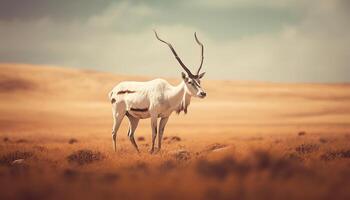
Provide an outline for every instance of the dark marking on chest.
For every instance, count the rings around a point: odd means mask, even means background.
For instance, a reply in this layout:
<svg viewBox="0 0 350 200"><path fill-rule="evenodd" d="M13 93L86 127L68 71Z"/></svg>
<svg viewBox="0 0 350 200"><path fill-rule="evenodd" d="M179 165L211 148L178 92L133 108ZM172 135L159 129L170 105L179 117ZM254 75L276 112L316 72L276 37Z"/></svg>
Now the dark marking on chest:
<svg viewBox="0 0 350 200"><path fill-rule="evenodd" d="M135 93L137 91L125 90L121 90L123 91L118 91L117 94L118 95L131 93Z"/></svg>

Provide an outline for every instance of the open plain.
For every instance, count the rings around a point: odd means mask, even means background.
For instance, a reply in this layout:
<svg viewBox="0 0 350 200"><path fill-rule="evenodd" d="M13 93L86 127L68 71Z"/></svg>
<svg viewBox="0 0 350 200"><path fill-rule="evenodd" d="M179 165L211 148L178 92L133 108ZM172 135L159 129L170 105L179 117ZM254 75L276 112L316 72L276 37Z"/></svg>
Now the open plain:
<svg viewBox="0 0 350 200"><path fill-rule="evenodd" d="M149 80L153 77L133 77L93 71L44 66L5 63L0 65L0 199L350 199L350 84L308 84L268 83L245 81L203 80L202 84L208 95L206 99L192 99L188 114L172 115L165 130L162 150L154 155L148 153L151 143L150 119L142 120L135 134L141 153L136 153L127 136L128 123L125 118L117 135L117 152L113 151L111 138L112 116L111 106L107 94L114 85L123 80ZM166 79L173 84L179 84L180 74L178 79Z"/></svg>

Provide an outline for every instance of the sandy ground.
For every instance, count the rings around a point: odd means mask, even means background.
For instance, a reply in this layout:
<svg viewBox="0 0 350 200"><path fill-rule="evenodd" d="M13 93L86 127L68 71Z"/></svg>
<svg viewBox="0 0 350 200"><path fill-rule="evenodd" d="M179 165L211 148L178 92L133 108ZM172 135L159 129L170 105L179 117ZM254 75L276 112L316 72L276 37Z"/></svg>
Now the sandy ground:
<svg viewBox="0 0 350 200"><path fill-rule="evenodd" d="M95 199L133 198L150 199L177 199L181 198L216 199L349 199L350 173L350 84L291 84L231 81L203 80L202 84L209 96L205 99L192 99L188 114L172 115L165 130L165 138L162 151L154 155L149 155L151 132L149 120L142 120L136 132L141 153L137 154L127 138L127 120L124 121L118 133L118 152L114 153L112 148L111 133L112 120L110 103L107 97L108 92L114 85L123 80L150 80L150 77L132 77L92 71L42 66L35 66L19 64L0 64L0 199L72 199L76 198ZM180 79L166 79L173 84L179 84Z"/></svg>

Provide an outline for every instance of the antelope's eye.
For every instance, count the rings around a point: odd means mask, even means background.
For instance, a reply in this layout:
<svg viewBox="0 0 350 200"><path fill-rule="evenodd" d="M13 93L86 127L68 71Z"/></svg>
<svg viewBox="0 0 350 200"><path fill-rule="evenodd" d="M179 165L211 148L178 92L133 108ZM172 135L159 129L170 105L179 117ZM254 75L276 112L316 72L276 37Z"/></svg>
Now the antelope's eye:
<svg viewBox="0 0 350 200"><path fill-rule="evenodd" d="M191 80L187 82L190 84L193 84L193 81Z"/></svg>

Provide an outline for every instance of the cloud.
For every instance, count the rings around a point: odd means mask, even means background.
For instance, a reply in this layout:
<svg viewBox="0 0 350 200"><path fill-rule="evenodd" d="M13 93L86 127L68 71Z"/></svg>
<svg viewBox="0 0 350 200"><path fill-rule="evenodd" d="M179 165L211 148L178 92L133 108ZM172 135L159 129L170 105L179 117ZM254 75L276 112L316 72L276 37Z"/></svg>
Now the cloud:
<svg viewBox="0 0 350 200"><path fill-rule="evenodd" d="M178 21L168 20L162 7L140 2L136 4L122 1L112 4L97 14L92 15L83 20L73 20L63 21L55 20L50 17L42 17L38 19L20 20L0 20L0 61L24 62L89 68L127 74L145 74L153 76L179 76L180 68L167 46L161 43L155 39L152 29L156 28L162 38L172 43L183 61L194 71L199 64L199 47L194 40L193 33L197 31L199 39L205 44L205 56L203 70L207 71L208 78L227 79L297 82L350 82L350 69L348 60L350 51L349 20L349 4L344 0L322 0L308 4L303 4L301 19L297 22L291 23L284 23L281 28L268 31L262 31L251 34L243 34L239 37L229 36L237 27L215 30L219 32L226 32L228 36L222 37L212 34L214 25L199 26L195 21L188 23L180 16ZM293 1L285 0L284 7L288 7L288 3ZM198 19L206 19L206 15L201 14ZM222 27L233 25L225 21ZM219 13L221 8L211 8ZM251 4L258 2L251 0Z"/></svg>

